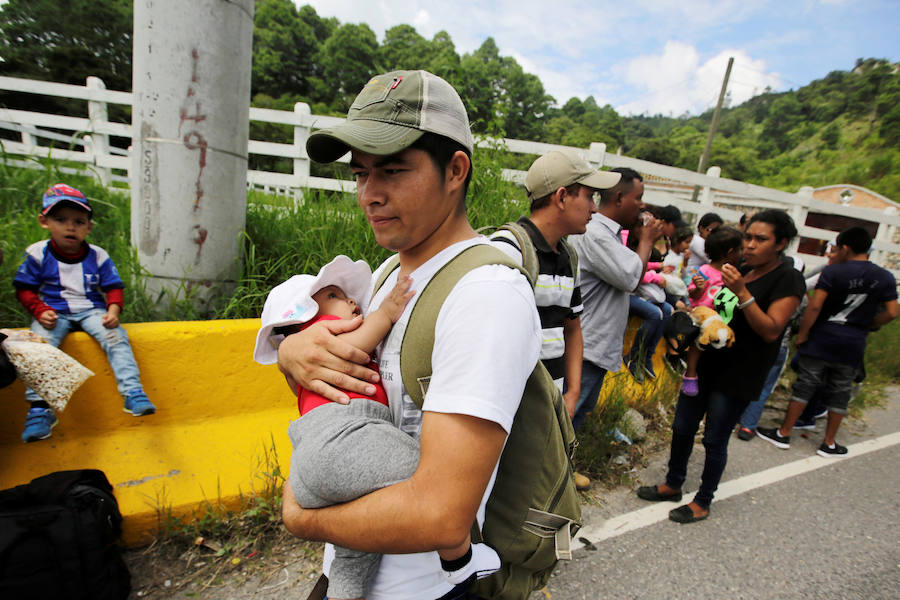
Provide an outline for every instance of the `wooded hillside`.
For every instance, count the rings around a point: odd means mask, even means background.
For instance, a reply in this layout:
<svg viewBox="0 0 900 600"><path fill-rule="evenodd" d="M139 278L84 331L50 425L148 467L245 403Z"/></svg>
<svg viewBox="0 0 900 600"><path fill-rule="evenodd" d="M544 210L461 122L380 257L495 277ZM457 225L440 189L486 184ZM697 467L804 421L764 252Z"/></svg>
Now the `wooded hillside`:
<svg viewBox="0 0 900 600"><path fill-rule="evenodd" d="M494 40L488 37L476 51L460 55L446 31L427 40L408 24L387 29L381 42L368 25L344 23L321 17L308 5L297 8L291 0L256 0L252 77L252 105L290 110L296 101L310 102L314 114L344 115L349 103L371 74L394 69L427 69L449 80L459 91L467 105L475 133L587 147L591 142L606 142L610 151L695 170L713 113L696 116L621 116L609 105L599 107L593 98L555 99L548 95L540 79L524 71L514 58L501 56ZM797 90L765 93L735 107L725 108L708 164L722 167L722 176L793 191L804 185L855 183L900 201L900 78L897 65L878 59L860 59L850 71L837 70ZM100 76L110 89L130 90L132 3L128 0L10 0L0 8L0 74L84 85L86 75ZM63 112L70 107L50 98L40 102L4 93L0 105ZM290 140L289 130L252 131L255 139ZM130 117L125 111L119 117L126 122Z"/></svg>

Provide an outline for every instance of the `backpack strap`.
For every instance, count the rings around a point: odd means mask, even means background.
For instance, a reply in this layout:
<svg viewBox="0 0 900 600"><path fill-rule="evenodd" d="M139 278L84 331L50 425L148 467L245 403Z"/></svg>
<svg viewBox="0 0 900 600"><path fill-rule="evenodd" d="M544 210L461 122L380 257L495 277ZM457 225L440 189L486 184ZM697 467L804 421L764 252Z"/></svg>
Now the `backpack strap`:
<svg viewBox="0 0 900 600"><path fill-rule="evenodd" d="M573 279L578 280L578 256L577 252L567 241L565 237L562 238L560 238L559 242L565 249L568 255L572 272Z"/></svg>
<svg viewBox="0 0 900 600"><path fill-rule="evenodd" d="M528 279L533 289L535 286L539 272L539 263L536 249L532 240L526 229L522 225L517 222L509 222L498 228L498 231L502 230L511 232L515 238L522 256L522 265L521 269Z"/></svg>
<svg viewBox="0 0 900 600"><path fill-rule="evenodd" d="M527 276L526 270L501 251L487 244L476 244L464 250L441 268L420 292L409 319L402 342L400 359L402 380L407 392L418 407L422 407L432 371L432 355L435 325L441 307L449 294L463 276L477 267L493 264L503 265L518 270Z"/></svg>
<svg viewBox="0 0 900 600"><path fill-rule="evenodd" d="M399 255L395 254L386 261L375 283L371 297L373 297L381 288L390 274L399 267Z"/></svg>

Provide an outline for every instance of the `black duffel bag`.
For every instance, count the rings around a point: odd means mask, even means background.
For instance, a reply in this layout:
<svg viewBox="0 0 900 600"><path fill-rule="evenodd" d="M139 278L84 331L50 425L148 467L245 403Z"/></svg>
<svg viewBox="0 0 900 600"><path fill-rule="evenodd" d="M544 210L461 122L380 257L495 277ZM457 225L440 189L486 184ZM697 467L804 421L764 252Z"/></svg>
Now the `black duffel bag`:
<svg viewBox="0 0 900 600"><path fill-rule="evenodd" d="M11 489L0 491L0 598L28 600L63 598L67 600L124 600L130 592L130 575L117 543L121 533L122 518L110 484L102 470L86 469L51 473Z"/></svg>

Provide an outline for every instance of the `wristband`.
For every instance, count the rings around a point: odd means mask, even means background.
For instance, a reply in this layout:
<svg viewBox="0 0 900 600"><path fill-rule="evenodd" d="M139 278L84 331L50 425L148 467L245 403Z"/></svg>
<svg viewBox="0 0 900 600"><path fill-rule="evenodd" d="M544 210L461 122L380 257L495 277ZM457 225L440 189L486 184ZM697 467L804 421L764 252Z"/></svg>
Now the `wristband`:
<svg viewBox="0 0 900 600"><path fill-rule="evenodd" d="M738 304L737 308L741 310L742 310L754 303L756 301L755 297L751 296L749 299L742 303Z"/></svg>

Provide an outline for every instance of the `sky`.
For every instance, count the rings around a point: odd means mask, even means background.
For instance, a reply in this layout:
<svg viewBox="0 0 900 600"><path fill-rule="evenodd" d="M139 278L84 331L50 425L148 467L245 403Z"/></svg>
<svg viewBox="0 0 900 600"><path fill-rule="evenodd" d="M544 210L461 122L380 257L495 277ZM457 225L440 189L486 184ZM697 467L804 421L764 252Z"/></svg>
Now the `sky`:
<svg viewBox="0 0 900 600"><path fill-rule="evenodd" d="M611 104L621 115L660 114L671 116L699 114L715 106L729 57L736 59L728 86L730 105L735 106L771 87L775 92L796 89L835 70L852 70L857 58L883 58L900 62L900 0L632 0L628 1L534 0L300 0L298 4L311 4L320 16L335 17L342 23L367 23L382 41L386 29L398 24L409 24L429 40L440 30L448 31L460 55L475 51L487 37L493 37L502 55L514 57L525 71L538 76L559 106L571 98L593 96L599 105Z"/></svg>

